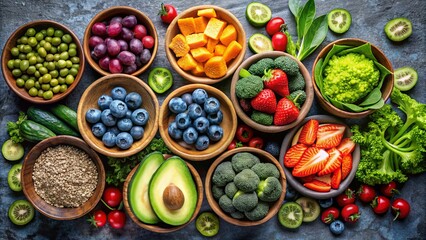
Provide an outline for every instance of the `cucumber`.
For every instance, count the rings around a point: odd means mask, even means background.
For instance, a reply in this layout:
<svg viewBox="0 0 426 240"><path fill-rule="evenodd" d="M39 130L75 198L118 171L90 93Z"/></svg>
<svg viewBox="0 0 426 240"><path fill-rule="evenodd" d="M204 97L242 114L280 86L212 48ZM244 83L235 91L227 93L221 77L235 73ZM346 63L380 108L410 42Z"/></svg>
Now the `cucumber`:
<svg viewBox="0 0 426 240"><path fill-rule="evenodd" d="M46 127L42 125L31 120L25 120L20 124L19 128L20 134L25 140L32 142L37 142L43 140L47 138L56 136L56 134Z"/></svg>
<svg viewBox="0 0 426 240"><path fill-rule="evenodd" d="M56 104L58 105L54 105L50 110L54 115L60 119L68 124L76 130L79 131L77 123L77 113L72 109L66 106L61 104Z"/></svg>
<svg viewBox="0 0 426 240"><path fill-rule="evenodd" d="M64 135L79 136L79 134L54 115L51 113L47 111L32 106L28 108L27 113L28 118L38 123L43 125L54 132L55 133L59 135Z"/></svg>

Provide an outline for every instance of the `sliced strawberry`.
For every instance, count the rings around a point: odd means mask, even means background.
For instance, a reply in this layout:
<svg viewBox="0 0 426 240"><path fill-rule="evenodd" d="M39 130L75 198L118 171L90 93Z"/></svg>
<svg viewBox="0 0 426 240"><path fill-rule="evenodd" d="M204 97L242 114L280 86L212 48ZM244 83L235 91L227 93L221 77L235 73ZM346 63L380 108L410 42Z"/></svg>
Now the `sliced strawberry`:
<svg viewBox="0 0 426 240"><path fill-rule="evenodd" d="M333 149L330 149L326 152L330 155L329 156L327 163L323 169L319 172L318 171L318 176L329 174L335 171L336 169L341 167L342 158L341 153L335 148L331 148Z"/></svg>
<svg viewBox="0 0 426 240"><path fill-rule="evenodd" d="M342 171L340 167L338 168L332 173L331 182L331 188L336 189L338 189L340 185L342 178Z"/></svg>
<svg viewBox="0 0 426 240"><path fill-rule="evenodd" d="M327 174L327 175L320 176L316 176L315 175L314 180L317 180L323 182L327 184L331 184L331 174Z"/></svg>
<svg viewBox="0 0 426 240"><path fill-rule="evenodd" d="M311 175L299 178L303 183L312 182L314 179L315 181L316 174L312 174L314 175Z"/></svg>
<svg viewBox="0 0 426 240"><path fill-rule="evenodd" d="M341 169L342 167L342 180L346 178L348 176L352 169L353 160L352 158L352 154L348 154L348 155L343 156L342 160L342 164Z"/></svg>
<svg viewBox="0 0 426 240"><path fill-rule="evenodd" d="M345 130L345 126L340 124L320 124L318 128L317 138L316 143L316 147L329 149L330 148L337 147L340 143L343 136Z"/></svg>
<svg viewBox="0 0 426 240"><path fill-rule="evenodd" d="M299 136L298 142L301 143L308 145L312 145L315 141L317 137L317 135L319 124L318 120L312 119L308 121L307 121L303 127Z"/></svg>
<svg viewBox="0 0 426 240"><path fill-rule="evenodd" d="M349 138L343 138L340 143L341 144L337 146L337 149L342 153L342 157L343 156L350 154L354 151L355 147L355 143Z"/></svg>
<svg viewBox="0 0 426 240"><path fill-rule="evenodd" d="M327 163L327 162L329 155L325 150L314 147L309 147L303 154L300 160L295 166L292 172L292 175L296 177L302 177L314 174L318 172L324 168Z"/></svg>
<svg viewBox="0 0 426 240"><path fill-rule="evenodd" d="M302 184L307 188L318 192L329 192L331 190L331 186L330 185L325 183L321 181L316 180L312 180L314 181Z"/></svg>
<svg viewBox="0 0 426 240"><path fill-rule="evenodd" d="M300 160L303 154L308 147L303 144L297 144L293 146L286 152L286 153L284 157L284 165L287 167L294 167Z"/></svg>

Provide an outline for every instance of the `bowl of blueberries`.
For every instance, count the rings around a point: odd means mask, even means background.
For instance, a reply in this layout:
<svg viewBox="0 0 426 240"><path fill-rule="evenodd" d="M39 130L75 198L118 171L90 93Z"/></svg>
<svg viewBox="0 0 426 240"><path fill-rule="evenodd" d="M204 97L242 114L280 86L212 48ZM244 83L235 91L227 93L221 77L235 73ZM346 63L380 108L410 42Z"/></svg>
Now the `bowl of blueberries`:
<svg viewBox="0 0 426 240"><path fill-rule="evenodd" d="M211 86L203 84L189 84L181 87L170 93L164 101L160 109L159 120L159 128L160 134L166 145L173 153L182 157L188 160L199 161L208 160L222 153L231 142L235 133L237 126L237 116L233 105L229 98L221 91Z"/></svg>
<svg viewBox="0 0 426 240"><path fill-rule="evenodd" d="M77 113L77 119L79 130L84 140L96 151L104 155L112 157L125 157L135 154L145 148L155 135L158 129L159 105L158 101L154 93L147 84L136 77L125 74L112 74L101 78L97 80L88 87L83 94L79 103Z"/></svg>

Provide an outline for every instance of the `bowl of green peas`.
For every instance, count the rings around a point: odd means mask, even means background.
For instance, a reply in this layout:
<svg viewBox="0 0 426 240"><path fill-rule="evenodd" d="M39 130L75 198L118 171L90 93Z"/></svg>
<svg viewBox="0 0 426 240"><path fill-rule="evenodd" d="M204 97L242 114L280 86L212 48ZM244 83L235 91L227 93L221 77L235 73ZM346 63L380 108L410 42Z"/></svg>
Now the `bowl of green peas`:
<svg viewBox="0 0 426 240"><path fill-rule="evenodd" d="M8 86L20 97L30 102L38 104L48 104L56 102L66 97L78 84L82 77L85 66L85 60L83 51L78 38L69 28L59 23L48 20L36 20L23 25L13 32L10 36L3 49L2 56L2 70L4 78Z"/></svg>

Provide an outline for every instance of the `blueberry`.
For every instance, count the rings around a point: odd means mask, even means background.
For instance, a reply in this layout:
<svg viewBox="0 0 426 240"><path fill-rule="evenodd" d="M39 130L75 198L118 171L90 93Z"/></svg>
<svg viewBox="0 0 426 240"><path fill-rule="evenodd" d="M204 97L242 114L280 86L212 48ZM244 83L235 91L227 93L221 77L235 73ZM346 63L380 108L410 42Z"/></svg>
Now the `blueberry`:
<svg viewBox="0 0 426 240"><path fill-rule="evenodd" d="M102 140L103 144L108 147L114 147L116 144L116 136L114 133L110 132L107 132L103 135Z"/></svg>
<svg viewBox="0 0 426 240"><path fill-rule="evenodd" d="M94 124L91 129L92 132L95 136L99 138L103 136L104 135L106 131L106 127L103 123L99 122L99 123Z"/></svg>
<svg viewBox="0 0 426 240"><path fill-rule="evenodd" d="M183 132L183 131L178 128L176 122L174 121L170 123L168 127L168 132L171 137L176 140L178 140L182 138Z"/></svg>
<svg viewBox="0 0 426 240"><path fill-rule="evenodd" d="M130 129L130 133L134 140L138 140L142 138L144 134L144 128L141 126L134 126Z"/></svg>
<svg viewBox="0 0 426 240"><path fill-rule="evenodd" d="M184 142L188 144L194 144L198 137L198 133L195 128L191 127L188 127L183 133L183 138Z"/></svg>
<svg viewBox="0 0 426 240"><path fill-rule="evenodd" d="M338 235L342 234L345 229L345 226L343 222L339 220L336 220L330 224L330 230L333 234Z"/></svg>
<svg viewBox="0 0 426 240"><path fill-rule="evenodd" d="M204 150L208 148L210 142L209 137L206 136L206 135L202 135L198 137L195 143L195 148L200 151Z"/></svg>
<svg viewBox="0 0 426 240"><path fill-rule="evenodd" d="M87 122L92 123L96 123L100 121L101 115L101 111L98 109L90 108L86 113L85 117Z"/></svg>
<svg viewBox="0 0 426 240"><path fill-rule="evenodd" d="M179 113L185 112L187 109L187 104L182 100L183 99L179 97L175 97L170 100L168 105L171 112L178 114Z"/></svg>
<svg viewBox="0 0 426 240"><path fill-rule="evenodd" d="M188 106L193 103L192 96L190 93L186 93L181 96L182 99Z"/></svg>
<svg viewBox="0 0 426 240"><path fill-rule="evenodd" d="M214 125L212 124L218 125L222 122L223 118L223 114L221 110L218 111L218 112L207 115L207 119L209 120L210 124Z"/></svg>
<svg viewBox="0 0 426 240"><path fill-rule="evenodd" d="M176 115L175 121L178 128L184 130L188 128L191 124L191 120L188 114L186 113L180 113Z"/></svg>
<svg viewBox="0 0 426 240"><path fill-rule="evenodd" d="M299 195L297 191L293 188L287 184L286 192L285 196L285 200L290 201L294 201L297 197L298 199L298 195Z"/></svg>
<svg viewBox="0 0 426 240"><path fill-rule="evenodd" d="M114 134L115 136L119 134L120 132L120 130L116 127L118 126L112 126L114 127L109 127L107 130L107 132L110 132Z"/></svg>
<svg viewBox="0 0 426 240"><path fill-rule="evenodd" d="M207 118L203 117L197 117L199 118L195 119L193 125L198 132L201 133L206 133L210 125L210 124Z"/></svg>
<svg viewBox="0 0 426 240"><path fill-rule="evenodd" d="M114 100L109 96L107 95L101 95L98 99L98 105L101 110L105 110L105 109L109 108L110 103Z"/></svg>
<svg viewBox="0 0 426 240"><path fill-rule="evenodd" d="M204 110L206 113L207 114L212 114L217 113L220 109L220 103L217 98L212 97L208 97L210 98L207 98L204 104Z"/></svg>
<svg viewBox="0 0 426 240"><path fill-rule="evenodd" d="M191 119L198 119L196 118L201 117L204 112L202 108L199 104L193 103L189 105L188 109L188 113Z"/></svg>
<svg viewBox="0 0 426 240"><path fill-rule="evenodd" d="M208 96L207 92L203 89L195 89L192 94L192 98L194 102L200 104L200 105L204 104L205 100L209 97Z"/></svg>
<svg viewBox="0 0 426 240"><path fill-rule="evenodd" d="M280 153L280 147L279 143L270 141L267 141L265 145L264 150L268 152L275 157L279 157Z"/></svg>
<svg viewBox="0 0 426 240"><path fill-rule="evenodd" d="M121 118L125 116L128 109L126 104L123 101L119 100L113 100L110 105L110 108L112 115L118 118Z"/></svg>
<svg viewBox="0 0 426 240"><path fill-rule="evenodd" d="M116 145L121 149L126 149L130 148L133 142L133 138L132 137L129 133L125 132L120 132L116 137Z"/></svg>
<svg viewBox="0 0 426 240"><path fill-rule="evenodd" d="M222 127L221 127L217 125L211 125L209 128L207 133L210 140L214 141L218 141L222 139L223 135L223 131Z"/></svg>
<svg viewBox="0 0 426 240"><path fill-rule="evenodd" d="M139 108L141 106L142 102L142 98L139 94L135 92L131 92L126 95L125 100L124 100L128 108L133 110Z"/></svg>
<svg viewBox="0 0 426 240"><path fill-rule="evenodd" d="M130 120L132 113L132 111L131 110L127 110L126 113L125 118L129 118Z"/></svg>
<svg viewBox="0 0 426 240"><path fill-rule="evenodd" d="M124 101L126 96L127 92L123 87L116 87L111 90L111 96L113 100L119 100Z"/></svg>
<svg viewBox="0 0 426 240"><path fill-rule="evenodd" d="M332 206L333 204L333 198L329 198L327 199L321 199L319 200L319 204L321 207L325 209L326 208L328 208Z"/></svg>
<svg viewBox="0 0 426 240"><path fill-rule="evenodd" d="M106 109L102 111L101 115L101 119L102 123L109 127L114 126L116 123L117 122L116 117L113 116L110 109Z"/></svg>
<svg viewBox="0 0 426 240"><path fill-rule="evenodd" d="M132 119L124 118L119 120L118 119L117 126L120 131L126 132L130 130L133 126L133 124L131 120Z"/></svg>
<svg viewBox="0 0 426 240"><path fill-rule="evenodd" d="M138 125L142 126L146 124L149 118L149 114L146 110L141 108L134 111L133 112L131 116L131 119L134 125Z"/></svg>

